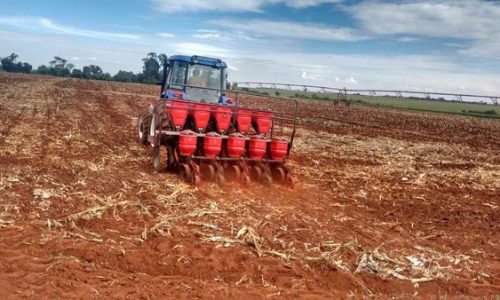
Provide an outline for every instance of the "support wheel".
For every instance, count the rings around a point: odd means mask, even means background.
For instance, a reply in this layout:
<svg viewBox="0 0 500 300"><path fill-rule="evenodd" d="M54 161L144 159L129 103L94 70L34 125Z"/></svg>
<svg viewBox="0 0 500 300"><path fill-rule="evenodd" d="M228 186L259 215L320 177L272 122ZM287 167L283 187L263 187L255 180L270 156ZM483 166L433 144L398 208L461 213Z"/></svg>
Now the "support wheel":
<svg viewBox="0 0 500 300"><path fill-rule="evenodd" d="M294 181L293 177L291 173L288 173L286 176L285 184L291 187L295 186L294 185Z"/></svg>
<svg viewBox="0 0 500 300"><path fill-rule="evenodd" d="M281 167L277 167L272 170L272 177L275 182L282 184L284 184L286 180L286 174L285 170Z"/></svg>
<svg viewBox="0 0 500 300"><path fill-rule="evenodd" d="M192 172L190 167L188 164L182 163L179 167L179 174L182 180L183 180L188 183L191 183L193 178L192 177Z"/></svg>
<svg viewBox="0 0 500 300"><path fill-rule="evenodd" d="M253 166L251 169L251 179L254 181L259 182L261 180L262 176L262 170L261 168L257 166Z"/></svg>
<svg viewBox="0 0 500 300"><path fill-rule="evenodd" d="M241 172L240 168L236 165L231 165L233 166L230 166L228 170L227 170L229 178L230 181L234 181L236 182L241 180L242 176L241 177Z"/></svg>
<svg viewBox="0 0 500 300"><path fill-rule="evenodd" d="M193 184L195 185L199 185L201 182L201 177L198 175L194 175L193 178Z"/></svg>
<svg viewBox="0 0 500 300"><path fill-rule="evenodd" d="M206 168L207 176L208 180L214 181L215 179L215 169L214 165L207 165L207 170Z"/></svg>
<svg viewBox="0 0 500 300"><path fill-rule="evenodd" d="M170 145L168 145L167 148L167 165L166 170L169 172L175 172L177 169L177 164L174 153L175 149L175 148Z"/></svg>
<svg viewBox="0 0 500 300"><path fill-rule="evenodd" d="M251 182L250 176L247 174L243 174L241 180L243 185L245 186L249 186Z"/></svg>
<svg viewBox="0 0 500 300"><path fill-rule="evenodd" d="M262 184L266 186L267 187L271 186L272 184L272 178L270 174L266 173L262 175L262 181L261 179Z"/></svg>
<svg viewBox="0 0 500 300"><path fill-rule="evenodd" d="M146 128L145 122L143 117L141 114L138 119L138 126L137 124L138 130L138 141L143 145L147 145L148 128Z"/></svg>
<svg viewBox="0 0 500 300"><path fill-rule="evenodd" d="M203 167L203 174L206 179L206 180L213 181L215 180L215 172L216 174L215 168L212 164L208 164Z"/></svg>
<svg viewBox="0 0 500 300"><path fill-rule="evenodd" d="M216 182L219 184L225 184L226 180L224 174L220 172L217 172L216 175Z"/></svg>
<svg viewBox="0 0 500 300"><path fill-rule="evenodd" d="M154 146L152 150L152 160L153 168L155 172L159 172L161 168L160 148L160 147L161 146Z"/></svg>

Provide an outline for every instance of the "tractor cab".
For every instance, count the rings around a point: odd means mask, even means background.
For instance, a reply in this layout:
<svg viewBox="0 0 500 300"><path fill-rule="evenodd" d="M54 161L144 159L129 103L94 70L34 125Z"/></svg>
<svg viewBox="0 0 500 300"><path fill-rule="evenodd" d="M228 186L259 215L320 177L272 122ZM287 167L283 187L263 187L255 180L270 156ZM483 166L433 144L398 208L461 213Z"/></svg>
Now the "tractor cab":
<svg viewBox="0 0 500 300"><path fill-rule="evenodd" d="M225 104L226 99L222 92L225 88L227 75L227 64L218 59L196 56L175 55L170 57L165 63L162 82L161 83L161 98L188 100L200 102Z"/></svg>

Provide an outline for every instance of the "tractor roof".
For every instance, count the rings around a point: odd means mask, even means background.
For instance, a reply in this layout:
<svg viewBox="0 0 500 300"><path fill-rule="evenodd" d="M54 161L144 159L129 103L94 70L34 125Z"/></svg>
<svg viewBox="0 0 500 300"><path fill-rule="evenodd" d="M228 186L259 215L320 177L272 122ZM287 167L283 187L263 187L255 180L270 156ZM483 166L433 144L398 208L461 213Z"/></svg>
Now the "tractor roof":
<svg viewBox="0 0 500 300"><path fill-rule="evenodd" d="M175 55L169 57L170 62L171 61L180 61L204 65L215 67L227 68L227 64L221 60L219 59L200 56L195 55L191 56L183 55Z"/></svg>

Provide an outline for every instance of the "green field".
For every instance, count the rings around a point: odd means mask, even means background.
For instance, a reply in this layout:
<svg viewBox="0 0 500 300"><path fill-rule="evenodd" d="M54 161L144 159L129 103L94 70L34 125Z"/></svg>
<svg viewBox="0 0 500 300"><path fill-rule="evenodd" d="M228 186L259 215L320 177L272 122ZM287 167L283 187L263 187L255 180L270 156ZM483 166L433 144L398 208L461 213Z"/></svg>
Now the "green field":
<svg viewBox="0 0 500 300"><path fill-rule="evenodd" d="M400 98L384 96L347 95L345 100L337 94L333 93L307 92L290 90L263 88L239 88L239 90L253 92L259 94L292 98L308 99L330 101L347 101L362 105L388 107L399 109L403 109L434 112L455 114L494 118L500 119L500 106L478 103L449 101L437 100L406 98Z"/></svg>

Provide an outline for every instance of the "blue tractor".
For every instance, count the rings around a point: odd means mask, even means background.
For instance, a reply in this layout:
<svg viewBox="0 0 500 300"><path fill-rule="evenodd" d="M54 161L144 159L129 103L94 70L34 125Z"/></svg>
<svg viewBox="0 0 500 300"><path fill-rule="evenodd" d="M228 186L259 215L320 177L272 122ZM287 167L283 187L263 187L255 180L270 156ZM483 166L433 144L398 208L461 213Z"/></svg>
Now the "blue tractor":
<svg viewBox="0 0 500 300"><path fill-rule="evenodd" d="M175 55L166 60L163 70L163 77L161 83L160 98L138 117L138 135L140 143L152 146L152 163L155 171L167 170L178 172L182 178L188 182L197 184L203 179L223 183L229 181L238 181L248 185L252 180L268 185L274 182L291 185L293 181L292 174L285 164L292 147L298 113L298 102L293 100L294 105L293 118L280 115L259 105L246 105L245 98L253 104L257 98L250 99L253 95L234 91L226 92L227 64L219 59L197 56ZM278 128L287 122L291 130L288 136L283 135L283 128L278 132Z"/></svg>

